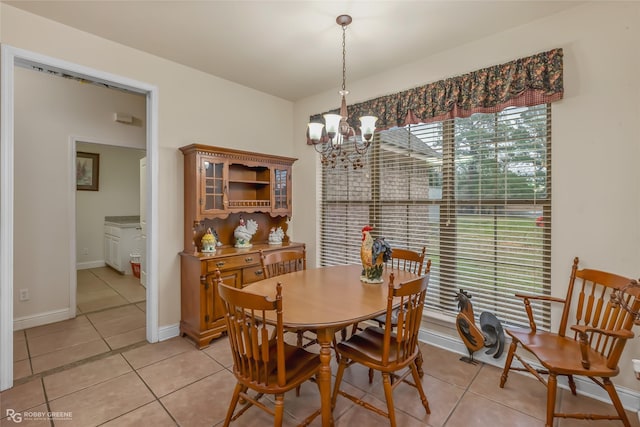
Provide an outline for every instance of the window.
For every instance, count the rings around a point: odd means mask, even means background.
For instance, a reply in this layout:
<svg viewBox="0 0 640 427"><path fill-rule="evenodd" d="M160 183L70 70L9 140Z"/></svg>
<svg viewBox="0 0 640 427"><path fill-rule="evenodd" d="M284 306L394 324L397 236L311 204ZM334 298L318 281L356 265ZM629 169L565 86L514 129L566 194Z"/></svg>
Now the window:
<svg viewBox="0 0 640 427"><path fill-rule="evenodd" d="M470 117L390 129L377 133L363 169L355 170L338 165L335 169L324 168L322 174L320 265L360 263L361 227L367 224L375 226L374 236L384 236L391 246L419 250L424 245L432 262L432 273L426 303L427 308L449 314L457 314L456 291L463 289L472 295L476 313L491 311L508 324L528 325L528 321L520 300L512 296L518 292L550 294L550 246L551 186L550 103L532 107L511 107L494 114L475 114ZM550 314L547 306L537 308L539 324L548 327Z"/></svg>

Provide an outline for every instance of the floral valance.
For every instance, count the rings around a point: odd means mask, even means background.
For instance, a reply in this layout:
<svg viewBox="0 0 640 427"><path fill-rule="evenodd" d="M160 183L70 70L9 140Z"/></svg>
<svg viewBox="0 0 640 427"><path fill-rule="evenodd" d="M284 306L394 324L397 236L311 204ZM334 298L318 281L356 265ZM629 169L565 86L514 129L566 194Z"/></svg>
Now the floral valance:
<svg viewBox="0 0 640 427"><path fill-rule="evenodd" d="M456 117L467 117L477 112L490 113L500 111L509 106L529 106L552 102L563 99L563 52L560 47L546 52L439 81L390 95L384 96L348 106L348 122L355 130L359 126L358 117L369 115L378 116L377 129L443 120ZM322 113L310 116L310 122L322 122ZM329 112L339 113L337 109Z"/></svg>

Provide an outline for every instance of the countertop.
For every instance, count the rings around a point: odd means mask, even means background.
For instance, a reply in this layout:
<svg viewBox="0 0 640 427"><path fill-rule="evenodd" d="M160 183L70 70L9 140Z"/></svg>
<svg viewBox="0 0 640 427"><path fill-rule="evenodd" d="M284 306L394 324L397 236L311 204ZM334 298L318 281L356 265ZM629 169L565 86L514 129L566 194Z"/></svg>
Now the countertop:
<svg viewBox="0 0 640 427"><path fill-rule="evenodd" d="M105 225L113 226L118 227L140 227L140 215L136 216L105 216Z"/></svg>

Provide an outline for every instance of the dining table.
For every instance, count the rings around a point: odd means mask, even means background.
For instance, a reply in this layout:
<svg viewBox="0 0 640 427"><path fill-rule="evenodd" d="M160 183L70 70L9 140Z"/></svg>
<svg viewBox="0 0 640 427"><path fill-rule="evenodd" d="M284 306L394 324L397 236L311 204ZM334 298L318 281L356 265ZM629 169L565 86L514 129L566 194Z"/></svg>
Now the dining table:
<svg viewBox="0 0 640 427"><path fill-rule="evenodd" d="M394 276L394 286L419 276L403 270L385 267L382 276L383 283L366 283L361 281L362 266L353 264L321 267L292 272L255 282L245 287L246 291L275 298L277 282L282 283L282 316L284 329L311 330L316 332L320 350L320 367L317 379L321 400L320 410L322 427L333 426L331 402L331 345L336 333L347 326L373 318L386 312L389 278L392 272ZM275 313L269 313L265 321L272 324L276 322Z"/></svg>

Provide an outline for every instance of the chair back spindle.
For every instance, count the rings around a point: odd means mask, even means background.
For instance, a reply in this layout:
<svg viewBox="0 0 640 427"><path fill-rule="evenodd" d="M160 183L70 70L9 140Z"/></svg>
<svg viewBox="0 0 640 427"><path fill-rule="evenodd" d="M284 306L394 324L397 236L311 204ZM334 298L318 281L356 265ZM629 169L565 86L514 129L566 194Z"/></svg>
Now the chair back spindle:
<svg viewBox="0 0 640 427"><path fill-rule="evenodd" d="M597 328L609 331L617 332L623 330L630 330L633 325L633 319L631 315L612 301L612 295L614 291L621 289L629 283L629 279L619 275L602 271L589 269L576 270L574 279L577 296L577 303L575 307L573 326ZM590 335L589 346L598 353L607 358L610 366L617 366L621 352L616 351L620 339L609 335L595 333ZM632 301L632 295L627 295L626 301L630 306L640 304L637 300ZM580 332L574 328L572 337L577 340ZM570 317L571 306L566 304L564 309Z"/></svg>

